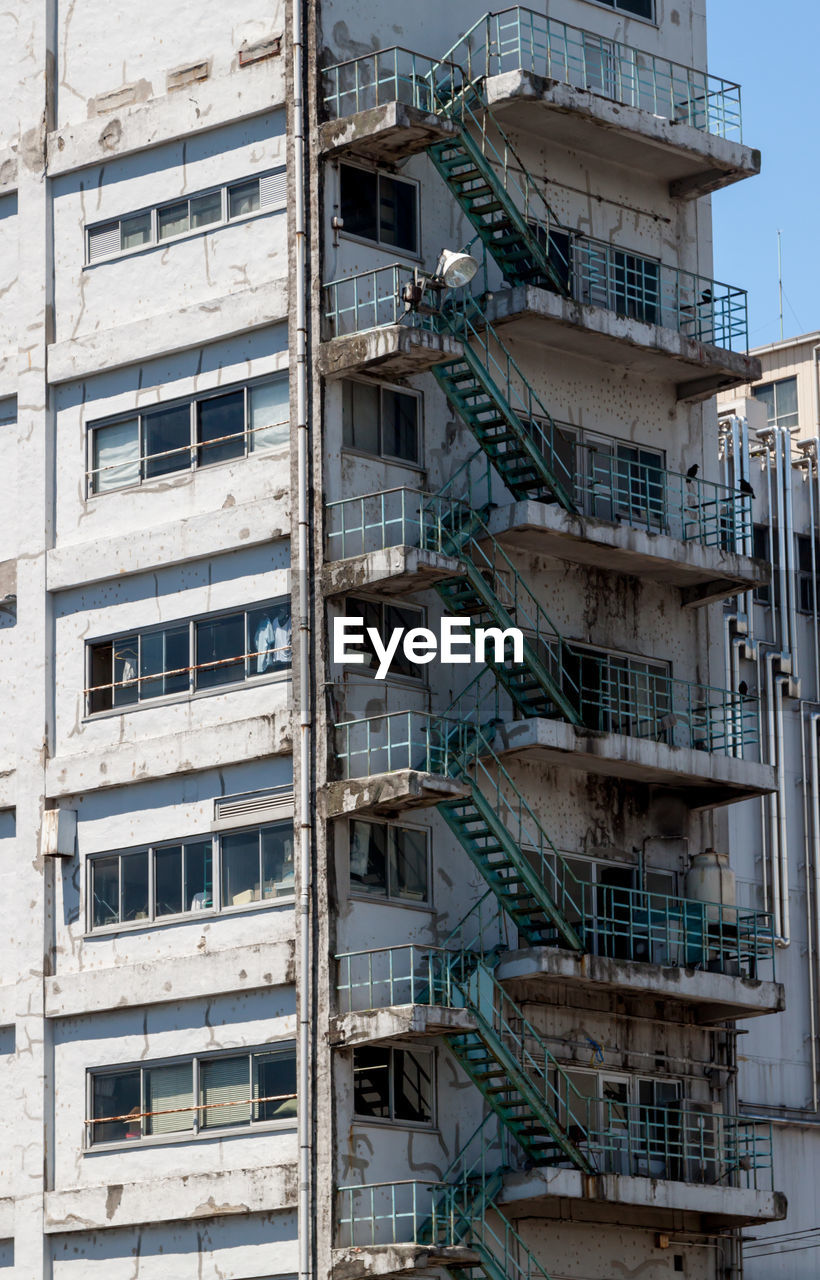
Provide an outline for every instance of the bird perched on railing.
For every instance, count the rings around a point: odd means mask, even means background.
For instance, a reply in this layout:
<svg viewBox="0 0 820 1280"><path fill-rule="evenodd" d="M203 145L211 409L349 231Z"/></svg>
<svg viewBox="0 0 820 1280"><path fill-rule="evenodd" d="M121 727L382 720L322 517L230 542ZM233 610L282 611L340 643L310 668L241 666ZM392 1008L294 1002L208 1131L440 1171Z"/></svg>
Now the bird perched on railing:
<svg viewBox="0 0 820 1280"><path fill-rule="evenodd" d="M697 476L699 469L699 465L695 463L687 469L686 476L687 480L692 480Z"/></svg>

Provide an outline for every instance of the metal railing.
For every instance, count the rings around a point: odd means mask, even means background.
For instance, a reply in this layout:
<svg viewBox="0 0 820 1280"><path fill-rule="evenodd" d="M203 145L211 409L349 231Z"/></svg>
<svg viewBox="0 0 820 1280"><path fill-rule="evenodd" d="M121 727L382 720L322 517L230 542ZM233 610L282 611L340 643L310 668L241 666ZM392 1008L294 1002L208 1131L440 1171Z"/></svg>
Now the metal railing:
<svg viewBox="0 0 820 1280"><path fill-rule="evenodd" d="M617 315L649 325L670 328L691 339L727 350L745 352L748 347L748 300L746 291L645 257L607 242L571 233L571 292L576 301L613 311Z"/></svg>
<svg viewBox="0 0 820 1280"><path fill-rule="evenodd" d="M507 72L522 70L578 88L724 138L742 141L741 91L738 84L571 25L519 5L486 15L444 56L462 66L470 81Z"/></svg>
<svg viewBox="0 0 820 1280"><path fill-rule="evenodd" d="M459 725L427 712L408 710L340 723L335 726L336 755L344 780L407 769L447 775L459 770L469 735L473 730L471 726Z"/></svg>
<svg viewBox="0 0 820 1280"><path fill-rule="evenodd" d="M619 960L642 961L666 967L692 967L758 980L765 975L774 981L775 949L771 914L726 904L707 902L643 890L590 884L585 892L586 942L592 953Z"/></svg>
<svg viewBox="0 0 820 1280"><path fill-rule="evenodd" d="M736 757L745 756L758 742L758 700L753 696L675 678L640 660L588 651L576 646L574 652L580 668L573 681L580 687L581 723L594 731L654 740L668 745Z"/></svg>
<svg viewBox="0 0 820 1280"><path fill-rule="evenodd" d="M664 533L685 542L695 542L729 551L741 552L752 530L751 498L723 484L678 473L665 468L660 456L654 456L639 444L601 434L578 439L578 428L559 421L556 425L572 450L573 496L577 508L588 516L656 533Z"/></svg>
<svg viewBox="0 0 820 1280"><path fill-rule="evenodd" d="M577 302L607 309L620 316L651 326L668 327L691 339L723 349L745 353L748 345L748 301L746 291L642 256L608 243L570 232L563 232L567 239L568 291ZM325 339L402 323L460 337L459 323L467 306L477 309L481 322L472 326L478 332L486 322L479 295L461 294L442 313L429 315L406 310L401 299L402 286L413 278L410 268L395 263L325 283L323 310ZM484 272L475 277L482 282Z"/></svg>
<svg viewBox="0 0 820 1280"><path fill-rule="evenodd" d="M324 115L329 119L340 119L355 113L392 102L398 102L426 112L437 112L441 106L435 88L443 78L443 73L453 79L460 76L459 70L446 60L430 58L399 46L379 50L322 69Z"/></svg>
<svg viewBox="0 0 820 1280"><path fill-rule="evenodd" d="M372 107L395 101L429 112L439 109L441 83L475 82L485 77L521 70L563 83L727 139L742 140L741 90L738 84L541 14L518 5L483 17L439 60L399 46L382 49L327 67L322 71L324 115L329 119L339 119Z"/></svg>

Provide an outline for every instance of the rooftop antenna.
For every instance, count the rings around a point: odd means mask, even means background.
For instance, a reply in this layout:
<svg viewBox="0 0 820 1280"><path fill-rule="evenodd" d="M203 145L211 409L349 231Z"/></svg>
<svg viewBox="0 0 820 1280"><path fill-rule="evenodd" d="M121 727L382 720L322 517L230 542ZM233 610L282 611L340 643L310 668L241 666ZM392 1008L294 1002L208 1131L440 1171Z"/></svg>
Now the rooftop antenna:
<svg viewBox="0 0 820 1280"><path fill-rule="evenodd" d="M782 230L777 230L778 250L778 273L779 295L779 312L780 336L781 342L784 338L783 305L783 287L782 264Z"/></svg>

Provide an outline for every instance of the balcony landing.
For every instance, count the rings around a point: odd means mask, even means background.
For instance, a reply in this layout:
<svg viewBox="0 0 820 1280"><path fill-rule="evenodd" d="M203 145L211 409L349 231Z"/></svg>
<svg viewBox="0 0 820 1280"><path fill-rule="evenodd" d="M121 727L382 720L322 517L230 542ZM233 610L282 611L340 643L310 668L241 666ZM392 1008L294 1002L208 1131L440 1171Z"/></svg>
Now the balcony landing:
<svg viewBox="0 0 820 1280"><path fill-rule="evenodd" d="M566 511L557 504L523 501L495 508L488 520L489 530L504 546L650 580L681 589L684 605L693 606L707 604L765 584L768 580L768 569L763 563L693 540L684 542L668 534L632 527L625 520L615 523Z"/></svg>
<svg viewBox="0 0 820 1280"><path fill-rule="evenodd" d="M488 298L484 309L488 322L513 339L534 344L614 366L621 376L626 369L630 374L675 383L678 400L692 402L708 399L716 392L761 379L761 366L757 358L699 342L673 329L649 324L533 286L519 286L499 290Z"/></svg>
<svg viewBox="0 0 820 1280"><path fill-rule="evenodd" d="M345 1013L332 1020L328 1041L336 1048L349 1048L361 1044L369 1044L392 1039L415 1039L442 1036L475 1030L475 1020L466 1009L428 1005L411 1004L387 1006L383 1008Z"/></svg>
<svg viewBox="0 0 820 1280"><path fill-rule="evenodd" d="M394 324L330 338L321 344L318 362L320 371L324 377L347 376L353 373L370 374L376 377L396 377L425 372L435 365L459 357L463 352L462 344L448 335L442 335L406 325Z"/></svg>
<svg viewBox="0 0 820 1280"><path fill-rule="evenodd" d="M777 1221L786 1217L786 1196L778 1192L619 1174L584 1175L577 1169L541 1168L507 1174L497 1201L511 1217L554 1217L557 1200L562 1199L568 1216L577 1220L598 1221L619 1221L632 1225L622 1215L634 1207L640 1210L640 1224L662 1227L680 1224L681 1214L695 1221L703 1232L758 1222Z"/></svg>
<svg viewBox="0 0 820 1280"><path fill-rule="evenodd" d="M676 789L692 810L715 807L770 793L777 789L773 766L687 747L670 746L663 742L613 733L597 732L559 720L533 718L501 725L493 747L507 766L511 757L519 753L529 761Z"/></svg>
<svg viewBox="0 0 820 1280"><path fill-rule="evenodd" d="M362 590L376 590L385 596L400 595L427 590L440 582L464 575L464 567L457 559L438 553L410 546L398 545L335 561L325 565L322 572L323 593L329 597Z"/></svg>
<svg viewBox="0 0 820 1280"><path fill-rule="evenodd" d="M365 1245L334 1249L332 1255L331 1275L333 1280L364 1280L368 1277L384 1277L419 1271L429 1272L431 1268L443 1267L457 1271L478 1266L480 1262L478 1254L465 1246L440 1246L396 1243L383 1245Z"/></svg>
<svg viewBox="0 0 820 1280"><path fill-rule="evenodd" d="M467 786L443 775L429 773L411 769L400 769L392 772L370 775L364 778L334 781L326 784L320 789L320 804L325 818L337 818L355 814L359 816L389 816L417 808L432 807L444 802L466 796L469 792Z"/></svg>
<svg viewBox="0 0 820 1280"><path fill-rule="evenodd" d="M502 124L572 150L583 152L612 163L639 170L664 184L673 198L694 199L760 173L760 151L637 107L623 104L598 94L523 70L514 70L486 78L484 85L486 101Z"/></svg>
<svg viewBox="0 0 820 1280"><path fill-rule="evenodd" d="M456 134L455 124L433 113L396 101L392 101L368 108L339 119L323 123L319 129L320 150L326 158L343 153L367 159L379 163L394 164Z"/></svg>
<svg viewBox="0 0 820 1280"><path fill-rule="evenodd" d="M558 985L585 984L607 992L617 991L619 996L668 1000L694 1007L697 1022L704 1024L781 1012L785 1007L784 987L776 982L755 980L700 968L668 964L668 955L659 957L660 963L622 960L543 947L533 947L505 953L494 973L516 1002L545 1002Z"/></svg>

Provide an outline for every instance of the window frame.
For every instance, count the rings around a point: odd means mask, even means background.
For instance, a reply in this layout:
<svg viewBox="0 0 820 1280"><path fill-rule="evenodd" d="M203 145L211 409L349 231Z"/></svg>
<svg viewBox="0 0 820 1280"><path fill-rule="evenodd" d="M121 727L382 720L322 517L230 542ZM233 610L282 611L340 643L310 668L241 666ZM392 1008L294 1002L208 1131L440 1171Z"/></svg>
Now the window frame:
<svg viewBox="0 0 820 1280"><path fill-rule="evenodd" d="M360 244L375 246L382 250L403 258L408 258L414 261L422 261L421 182L416 179L387 171L380 167L357 163L346 159L338 161L338 207L341 211L342 202L341 197L342 167L376 175L377 182L376 210L378 237L374 239L343 229L339 233L341 238ZM414 250L401 248L383 239L380 213L381 201L379 186L382 177L413 188L415 197L416 246Z"/></svg>
<svg viewBox="0 0 820 1280"><path fill-rule="evenodd" d="M342 399L342 451L357 456L378 459L387 463L420 472L425 470L423 445L424 441L424 392L416 389L388 382L369 383L360 378L351 377L340 379ZM379 443L379 452L375 453L361 447L346 444L344 440L345 421L344 416L344 387L346 383L354 383L371 388L375 386L379 397L379 404L377 428ZM417 405L416 420L416 448L418 461L414 462L388 452L384 448L384 392L398 393L414 399Z"/></svg>
<svg viewBox="0 0 820 1280"><path fill-rule="evenodd" d="M84 225L84 270L141 253L251 219L287 210L287 198L261 204L261 183L263 179L283 173L287 192L287 165L277 165L271 168L225 183L212 185L92 223ZM190 201L217 193L221 194L221 219L194 228L190 228ZM159 215L162 210L181 204L184 199L189 205L189 225L184 231L159 239ZM230 216L230 190L251 183L255 178L260 184L260 206L256 210ZM149 219L149 238L136 246L122 247L122 224L146 215ZM116 223L119 232L120 248L91 257L91 235L105 228L113 228Z"/></svg>
<svg viewBox="0 0 820 1280"><path fill-rule="evenodd" d="M356 594L347 598L345 616L356 617L350 610L351 605L358 603L378 606L380 610L379 631L384 634L384 610L389 607L394 607L411 610L420 616L413 626L426 627L428 614L426 607L402 600L386 599L365 594ZM427 687L429 682L427 672L433 664L428 663L420 668L421 674L417 676L388 670L385 679L382 683L405 683L414 688ZM341 663L341 669L355 675L359 675L369 680L375 678L376 664L348 662ZM362 649L367 654L367 642L366 637Z"/></svg>
<svg viewBox="0 0 820 1280"><path fill-rule="evenodd" d="M659 24L657 13L657 0L652 0L652 18L633 13L621 7L619 0L586 0L586 2L615 13L623 18L638 21L657 28Z"/></svg>
<svg viewBox="0 0 820 1280"><path fill-rule="evenodd" d="M751 389L753 398L764 404L761 392L772 390L774 417L769 419L767 412L767 427L782 429L793 432L799 429L800 408L799 403L799 380L796 374L783 378L774 378L754 384ZM778 389L787 384L794 387L796 408L788 413L780 414L778 410ZM780 421L786 418L794 417L796 422L789 424Z"/></svg>
<svg viewBox="0 0 820 1280"><path fill-rule="evenodd" d="M812 571L811 566L805 568L801 562L801 551L806 548L810 562L812 551L812 540L809 534L795 533L796 590L795 595L798 612L804 616L813 616L820 603L817 593L816 578ZM820 571L820 540L816 540L814 550L815 569ZM804 604L804 588L808 603Z"/></svg>
<svg viewBox="0 0 820 1280"><path fill-rule="evenodd" d="M432 874L432 845L430 827L399 821L390 821L352 816L347 819L347 838L349 896L352 900L431 912L434 908ZM361 822L371 826L380 826L387 829L387 839L391 840L390 831L400 830L423 834L425 844L426 892L424 900L416 900L397 896L390 892L390 855L389 848L386 844L386 893L382 895L371 893L355 888L350 870L350 860L352 837L352 830L354 822Z"/></svg>
<svg viewBox="0 0 820 1280"><path fill-rule="evenodd" d="M438 1057L435 1047L420 1046L417 1042L408 1043L391 1041L357 1046L351 1056L351 1071L352 1083L351 1104L354 1123L373 1125L427 1132L438 1130L438 1118L437 1073ZM429 1121L416 1121L395 1118L394 1071L394 1054L396 1050L413 1055L422 1054L429 1058L430 1098L431 1117ZM389 1055L388 1075L389 1079L389 1116L369 1116L358 1113L355 1109L355 1057L357 1048L377 1049L387 1051Z"/></svg>
<svg viewBox="0 0 820 1280"><path fill-rule="evenodd" d="M253 456L265 456L290 447L290 414L289 367L249 380L229 384L192 395L134 408L103 418L91 420L85 424L86 440L85 500L103 499L114 493L137 490L151 484L167 482L168 477L178 477L219 466L244 461ZM244 400L244 426L241 436L231 437L242 441L242 453L236 457L208 462L199 460L198 455L203 446L198 439L198 404L242 391ZM189 410L189 444L181 447L181 453L188 452L187 462L174 470L153 476L146 475L146 464L152 459L163 455L146 453L144 420L155 413L185 408ZM95 465L98 433L133 420L137 421L138 465L138 479L105 489L97 489L97 474L103 469ZM253 447L254 430L251 426L252 396L255 390L279 382L288 386L287 440L283 443L257 449Z"/></svg>
<svg viewBox="0 0 820 1280"><path fill-rule="evenodd" d="M295 1039L288 1038L259 1045L192 1054L168 1056L149 1060L86 1068L86 1097L83 1152L87 1154L134 1148L140 1146L207 1140L216 1136L245 1136L254 1132L292 1129L297 1125L298 1115L269 1120L254 1120L253 1115L253 1082L254 1060L274 1054L292 1054L296 1074L297 1049ZM201 1063L242 1056L248 1057L250 1100L248 1104L250 1113L248 1121L210 1127L200 1124L202 1097ZM192 1106L193 1116L191 1129L158 1134L145 1132L148 1073L164 1067L189 1064L192 1069ZM140 1133L139 1137L93 1141L95 1122L104 1123L104 1117L97 1118L93 1116L96 1079L119 1076L139 1071L140 1083Z"/></svg>
<svg viewBox="0 0 820 1280"><path fill-rule="evenodd" d="M292 595L286 594L259 602L179 619L171 619L141 629L137 628L85 640L84 669L85 673L84 702L84 720L113 715L121 715L149 705L153 706L236 690L250 684L291 680L293 664L292 621ZM245 672L241 679L197 687L196 673L199 668L208 669L206 665L197 663L197 624L240 615L243 619L245 652L235 660L244 662ZM141 643L144 638L184 626L188 627L188 689L141 697L142 684L168 677L168 672L141 675ZM291 626L290 662L269 671L253 673L249 669L253 654L248 649L248 619L250 614L267 609L271 611L287 602ZM113 705L114 690L116 686L113 649L117 642L132 638L137 642L137 675L132 679L137 688L137 698L132 702ZM93 692L110 687L107 683L93 685L94 651L107 645L112 646L111 675L111 706L92 711Z"/></svg>
<svg viewBox="0 0 820 1280"><path fill-rule="evenodd" d="M86 855L83 876L85 907L85 938L116 935L123 932L154 928L280 906L292 906L295 900L295 887L289 892L238 904L224 902L222 893L223 839L239 833L256 833L260 840L263 829L289 827L294 844L292 855L295 863L294 819L291 802L289 815L285 812L266 821L235 825L176 838L157 840L138 845L99 851ZM156 854L166 849L209 842L211 846L211 906L171 913L158 913L156 899ZM118 858L119 911L122 906L122 861L132 856L147 853L148 912L145 917L135 920L120 919L101 925L95 925L95 864L111 858Z"/></svg>

